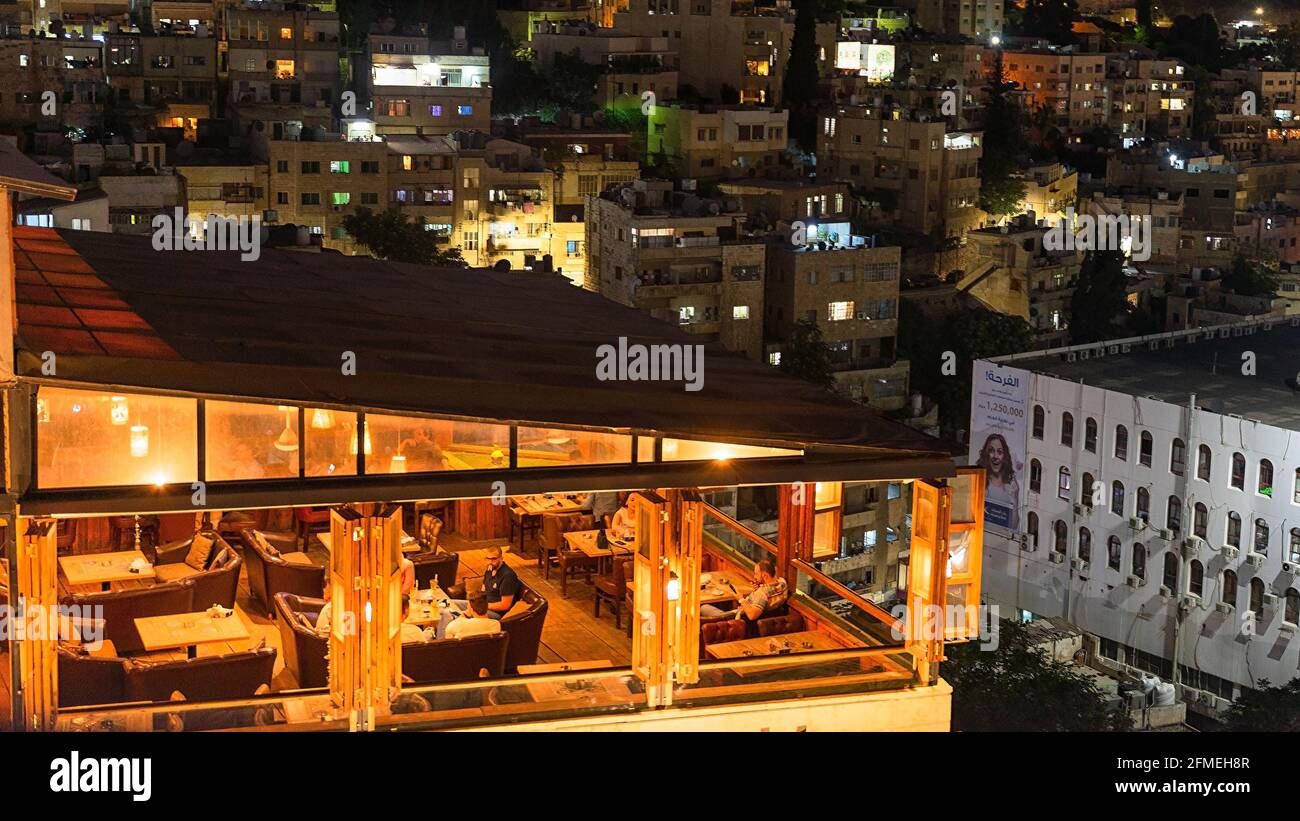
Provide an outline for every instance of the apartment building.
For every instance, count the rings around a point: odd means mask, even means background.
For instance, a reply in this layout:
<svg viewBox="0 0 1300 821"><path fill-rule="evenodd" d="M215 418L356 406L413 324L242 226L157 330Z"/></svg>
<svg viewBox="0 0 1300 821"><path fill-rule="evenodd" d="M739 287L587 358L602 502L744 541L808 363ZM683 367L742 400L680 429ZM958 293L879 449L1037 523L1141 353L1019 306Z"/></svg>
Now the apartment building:
<svg viewBox="0 0 1300 821"><path fill-rule="evenodd" d="M388 201L387 163L389 148L383 141L367 142L334 140L318 141L284 139L266 141L265 148L268 160L266 180L266 208L273 212L278 222L309 226L311 233L322 236L322 246L350 253L361 253L343 228L343 220L360 206L380 211Z"/></svg>
<svg viewBox="0 0 1300 821"><path fill-rule="evenodd" d="M944 88L959 86L968 91L981 88L986 84L991 51L986 44L969 42L959 39L942 39L932 37L923 39L907 40L895 42L897 73L905 73L909 80L927 88Z"/></svg>
<svg viewBox="0 0 1300 821"><path fill-rule="evenodd" d="M268 203L269 177L268 167L263 164L193 163L177 163L176 174L183 180L186 199L186 212L194 218L202 220L211 215L262 220L268 223L279 222L279 214Z"/></svg>
<svg viewBox="0 0 1300 821"><path fill-rule="evenodd" d="M1096 636L1099 654L1177 683L1190 706L1210 714L1221 710L1244 689L1291 680L1300 661L1300 602L1296 574L1300 572L1299 467L1291 445L1300 435L1290 381L1295 371L1293 352L1300 339L1291 321L1166 333L1147 339L1007 357L996 363L976 362L976 381L991 373L1012 386L1009 403L1024 414L1021 423L1003 431L1017 476L1009 492L1020 516L1006 528L987 525L983 571L986 599L1011 611L1063 618ZM972 448L980 448L989 415L975 402L972 411ZM1247 375L1239 365L1248 351L1257 364Z"/></svg>
<svg viewBox="0 0 1300 821"><path fill-rule="evenodd" d="M651 92L658 103L673 101L680 81L677 69L679 44L666 37L638 36L601 28L587 21L568 21L541 26L533 35L530 43L534 54L534 62L540 73L550 75L555 69L556 59L574 54L585 63L601 67L597 82L596 104L601 107L640 108L644 92Z"/></svg>
<svg viewBox="0 0 1300 821"><path fill-rule="evenodd" d="M848 183L835 181L817 182L802 179L760 178L719 182L718 190L728 197L738 199L741 209L748 214L752 225L785 230L796 221L803 222L810 241L828 239L830 230L827 226L846 226L842 233L846 238L850 232L846 230L856 210Z"/></svg>
<svg viewBox="0 0 1300 821"><path fill-rule="evenodd" d="M1251 256L1274 260L1283 265L1294 265L1300 263L1300 210L1285 202L1272 202L1237 212L1235 231L1238 249Z"/></svg>
<svg viewBox="0 0 1300 821"><path fill-rule="evenodd" d="M838 384L849 395L880 411L900 410L907 402L909 363L896 361L896 345L901 253L900 247L871 247L866 238L847 235L841 244L773 242L769 245L763 322L766 338L765 352L770 363L779 365L784 341L788 340L795 323L805 319L817 325L828 348Z"/></svg>
<svg viewBox="0 0 1300 821"><path fill-rule="evenodd" d="M470 49L464 27L456 27L450 41L431 41L425 35L392 31L371 33L368 42L368 89L378 133L398 135L421 134L440 135L462 130L489 131L491 123L490 61L481 49Z"/></svg>
<svg viewBox="0 0 1300 821"><path fill-rule="evenodd" d="M897 206L883 216L901 227L937 238L958 237L981 222L984 214L977 206L980 181L978 174L982 148L982 132L953 130L945 121L923 113L873 105L837 106L824 114L819 132L818 161L819 179L843 180L858 188L892 192Z"/></svg>
<svg viewBox="0 0 1300 821"><path fill-rule="evenodd" d="M1106 54L1106 88L1109 98L1108 125L1119 135L1122 145L1127 148L1146 138L1157 139L1192 137L1195 84L1185 79L1186 66L1179 61L1132 57L1127 54Z"/></svg>
<svg viewBox="0 0 1300 821"><path fill-rule="evenodd" d="M35 124L37 132L52 132L50 139L62 144L64 130L71 127L90 128L99 125L103 105L106 101L103 47L101 43L87 39L13 37L0 40L0 122ZM38 141L37 151L47 147Z"/></svg>
<svg viewBox="0 0 1300 821"><path fill-rule="evenodd" d="M105 39L106 70L115 110L132 113L146 124L158 127L182 128L186 139L196 140L198 120L213 117L218 85L218 40L205 34L152 35L111 33Z"/></svg>
<svg viewBox="0 0 1300 821"><path fill-rule="evenodd" d="M715 342L757 361L763 352L765 245L763 239L744 237L742 228L747 218L736 202L703 199L687 192L673 191L671 183L659 180L636 181L588 198L586 226L587 260L586 288L678 326L706 342Z"/></svg>
<svg viewBox="0 0 1300 821"><path fill-rule="evenodd" d="M1183 197L1178 194L1160 190L1124 188L1095 190L1078 204L1078 214L1125 216L1132 218L1149 217L1151 221L1150 258L1139 265L1172 271L1178 266L1183 227Z"/></svg>
<svg viewBox="0 0 1300 821"><path fill-rule="evenodd" d="M1008 80L1020 84L1034 107L1044 109L1052 115L1059 128L1073 136L1079 136L1108 121L1106 68L1107 56L1103 54L1081 54L1049 47L1037 49L1006 51L1003 55L1004 74Z"/></svg>
<svg viewBox="0 0 1300 821"><path fill-rule="evenodd" d="M108 197L96 184L78 186L76 199L71 202L55 198L20 195L13 206L16 225L106 232L110 231Z"/></svg>
<svg viewBox="0 0 1300 821"><path fill-rule="evenodd" d="M1247 68L1225 69L1219 73L1223 79L1236 82L1241 91L1251 91L1255 96L1256 112L1280 121L1289 122L1300 118L1300 106L1297 102L1297 90L1300 86L1300 70L1292 68L1282 69L1269 69L1256 66Z"/></svg>
<svg viewBox="0 0 1300 821"><path fill-rule="evenodd" d="M224 9L223 28L227 44L225 69L228 74L230 99L234 103L269 103L329 109L339 100L339 23L338 14L290 4L259 4L255 6L229 6Z"/></svg>
<svg viewBox="0 0 1300 821"><path fill-rule="evenodd" d="M986 41L1003 31L1005 17L1004 0L940 0L943 25L943 32L950 35L958 35ZM917 0L923 4L928 0Z"/></svg>
<svg viewBox="0 0 1300 821"><path fill-rule="evenodd" d="M627 7L613 14L614 29L641 37L657 37L671 40L680 57L678 81L717 103L781 104L781 89L794 32L794 11L790 8L746 6L727 0L628 0ZM838 25L833 22L818 23L816 33L818 67L822 74L829 73L835 59Z"/></svg>
<svg viewBox="0 0 1300 821"><path fill-rule="evenodd" d="M667 162L683 177L700 178L732 178L752 176L763 169L778 166L789 141L787 111L775 111L769 108L673 105L658 105L648 118L647 158L650 163Z"/></svg>
<svg viewBox="0 0 1300 821"><path fill-rule="evenodd" d="M599 154L585 152L568 154L546 162L555 172L551 252L553 267L559 270L579 287L585 287L586 255L586 202L588 197L598 196L603 190L640 179L640 166L636 161L607 159Z"/></svg>
<svg viewBox="0 0 1300 821"><path fill-rule="evenodd" d="M1070 303L1084 257L1080 251L1050 251L1045 247L1044 237L1049 228L1039 222L1022 217L1011 221L1008 225L977 229L967 234L974 261L957 287L995 311L1024 319L1034 328L1037 337L1045 346L1060 343L1066 338L1069 323Z"/></svg>
<svg viewBox="0 0 1300 821"><path fill-rule="evenodd" d="M1066 209L1074 206L1078 200L1078 173L1058 161L1028 166L1024 171L1025 194L1020 212L1032 212L1051 226L1065 217Z"/></svg>
<svg viewBox="0 0 1300 821"><path fill-rule="evenodd" d="M172 217L177 207L185 208L186 203L183 179L169 171L149 173L137 173L131 166L118 163L105 168L98 178L98 184L108 198L109 208L108 219L113 233L148 234L153 233L152 219L160 214Z"/></svg>

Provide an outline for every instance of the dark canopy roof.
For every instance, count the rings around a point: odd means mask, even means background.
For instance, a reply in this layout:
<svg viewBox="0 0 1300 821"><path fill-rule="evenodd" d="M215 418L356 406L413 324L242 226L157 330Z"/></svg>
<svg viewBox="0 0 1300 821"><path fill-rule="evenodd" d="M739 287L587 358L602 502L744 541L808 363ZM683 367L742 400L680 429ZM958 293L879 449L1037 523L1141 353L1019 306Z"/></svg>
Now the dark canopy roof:
<svg viewBox="0 0 1300 821"><path fill-rule="evenodd" d="M15 233L19 312L19 374L39 378L42 351L58 353L58 380L311 403L326 403L512 421L646 430L694 438L759 441L934 456L944 452L938 441L714 345L706 348L703 390L687 393L680 382L603 382L596 379L596 349L625 335L631 344L696 343L697 337L572 285L561 276L475 270L443 270L334 254L264 248L256 262L241 262L237 252L155 252L148 237L17 227ZM345 350L356 354L357 376L343 376L340 365Z"/></svg>

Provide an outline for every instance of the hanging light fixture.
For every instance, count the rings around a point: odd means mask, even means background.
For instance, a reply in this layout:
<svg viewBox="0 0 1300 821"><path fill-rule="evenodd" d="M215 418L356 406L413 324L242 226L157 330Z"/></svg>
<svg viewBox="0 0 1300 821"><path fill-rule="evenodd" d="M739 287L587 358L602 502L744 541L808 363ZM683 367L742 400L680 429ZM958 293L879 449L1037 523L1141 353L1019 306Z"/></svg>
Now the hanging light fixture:
<svg viewBox="0 0 1300 821"><path fill-rule="evenodd" d="M313 411L311 423L311 428L319 430L331 429L334 425L334 417L332 411L318 408Z"/></svg>
<svg viewBox="0 0 1300 821"><path fill-rule="evenodd" d="M122 396L111 396L110 417L112 425L119 426L127 424L129 420L129 409L126 397Z"/></svg>
<svg viewBox="0 0 1300 821"><path fill-rule="evenodd" d="M149 448L149 430L147 426L141 425L135 425L130 428L130 452L133 457L138 458L143 458L148 454Z"/></svg>
<svg viewBox="0 0 1300 821"><path fill-rule="evenodd" d="M372 451L372 441L366 424L364 436L364 449L365 455L371 455ZM350 443L350 452L353 456L358 454L358 440L357 435L354 431Z"/></svg>
<svg viewBox="0 0 1300 821"><path fill-rule="evenodd" d="M490 458L491 464L494 466L501 466L505 464L506 459L503 450L499 448L495 448L491 451Z"/></svg>
<svg viewBox="0 0 1300 821"><path fill-rule="evenodd" d="M550 445L557 446L564 445L570 441L571 437L562 431L551 431L546 440Z"/></svg>
<svg viewBox="0 0 1300 821"><path fill-rule="evenodd" d="M37 397L37 421L41 423L48 423L50 419L49 408L49 403L47 399Z"/></svg>
<svg viewBox="0 0 1300 821"><path fill-rule="evenodd" d="M389 473L407 473L407 460L405 456L399 453L394 455L391 459Z"/></svg>
<svg viewBox="0 0 1300 821"><path fill-rule="evenodd" d="M285 452L290 452L297 451L299 446L298 436L291 426L291 414L296 409L283 407L279 408L285 411L285 427L274 443L275 449Z"/></svg>

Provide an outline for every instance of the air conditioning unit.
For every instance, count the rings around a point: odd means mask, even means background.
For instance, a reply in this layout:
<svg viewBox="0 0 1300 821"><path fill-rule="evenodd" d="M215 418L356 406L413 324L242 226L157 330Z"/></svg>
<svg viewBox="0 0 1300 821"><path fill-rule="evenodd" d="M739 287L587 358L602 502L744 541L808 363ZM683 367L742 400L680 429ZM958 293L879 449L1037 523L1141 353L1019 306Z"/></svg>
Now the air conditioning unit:
<svg viewBox="0 0 1300 821"><path fill-rule="evenodd" d="M858 320L864 320L868 319L867 312L863 311L857 311L854 317Z"/></svg>
<svg viewBox="0 0 1300 821"><path fill-rule="evenodd" d="M1182 555L1184 559L1194 558L1198 554L1199 550L1200 541L1199 537L1192 536L1183 540L1182 545Z"/></svg>
<svg viewBox="0 0 1300 821"><path fill-rule="evenodd" d="M1036 550L1036 545L1031 540L1028 534L1019 534L1017 537L1021 550L1029 552Z"/></svg>
<svg viewBox="0 0 1300 821"><path fill-rule="evenodd" d="M1053 563L1063 563L1065 556L1064 554L1056 551L1052 551L1049 555L1049 560Z"/></svg>
<svg viewBox="0 0 1300 821"><path fill-rule="evenodd" d="M1283 621L1279 626L1279 630L1284 633L1293 634L1297 633L1297 625Z"/></svg>
<svg viewBox="0 0 1300 821"><path fill-rule="evenodd" d="M1230 559L1236 559L1239 553L1239 548L1228 545L1224 545L1219 549L1225 558Z"/></svg>
<svg viewBox="0 0 1300 821"><path fill-rule="evenodd" d="M1088 509L1085 505L1081 504L1073 504L1073 511L1074 515L1079 516L1085 515Z"/></svg>
<svg viewBox="0 0 1300 821"><path fill-rule="evenodd" d="M1146 585L1146 579L1134 575L1129 575L1126 580L1127 585L1135 589Z"/></svg>
<svg viewBox="0 0 1300 821"><path fill-rule="evenodd" d="M1217 612L1225 614L1230 614L1234 608L1233 605L1226 602L1221 601L1216 603L1215 607Z"/></svg>
<svg viewBox="0 0 1300 821"><path fill-rule="evenodd" d="M1295 573L1297 570L1297 564L1290 562L1282 562L1282 568L1283 572L1288 573Z"/></svg>
<svg viewBox="0 0 1300 821"><path fill-rule="evenodd" d="M1129 520L1129 524L1130 528L1136 531L1141 531L1147 527L1147 521L1139 517L1131 517Z"/></svg>
<svg viewBox="0 0 1300 821"><path fill-rule="evenodd" d="M1215 696L1213 703L1213 707L1216 712L1228 710L1231 705L1231 700Z"/></svg>
<svg viewBox="0 0 1300 821"><path fill-rule="evenodd" d="M1159 534L1160 538L1167 541L1172 541L1175 536L1174 531L1167 529L1160 529Z"/></svg>
<svg viewBox="0 0 1300 821"><path fill-rule="evenodd" d="M1188 595L1180 598L1179 605L1179 609L1185 612L1192 610L1199 602L1199 598Z"/></svg>
<svg viewBox="0 0 1300 821"><path fill-rule="evenodd" d="M1170 598L1172 595L1172 590L1168 587L1162 585L1159 590L1161 597L1166 598Z"/></svg>
<svg viewBox="0 0 1300 821"><path fill-rule="evenodd" d="M332 205L332 210L337 213L343 211L343 206L338 204Z"/></svg>
<svg viewBox="0 0 1300 821"><path fill-rule="evenodd" d="M1256 612L1247 610L1249 611L1243 611L1242 618L1243 623L1249 621L1255 620L1257 617Z"/></svg>
<svg viewBox="0 0 1300 821"><path fill-rule="evenodd" d="M1247 561L1253 568L1261 568L1263 565L1266 558L1264 554L1256 553L1248 553Z"/></svg>
<svg viewBox="0 0 1300 821"><path fill-rule="evenodd" d="M1090 564L1085 560L1079 558L1075 558L1071 562L1072 569L1076 571L1082 572L1087 570Z"/></svg>
<svg viewBox="0 0 1300 821"><path fill-rule="evenodd" d="M1265 592L1262 597L1263 607L1268 610L1272 610L1276 607L1278 596L1271 592Z"/></svg>

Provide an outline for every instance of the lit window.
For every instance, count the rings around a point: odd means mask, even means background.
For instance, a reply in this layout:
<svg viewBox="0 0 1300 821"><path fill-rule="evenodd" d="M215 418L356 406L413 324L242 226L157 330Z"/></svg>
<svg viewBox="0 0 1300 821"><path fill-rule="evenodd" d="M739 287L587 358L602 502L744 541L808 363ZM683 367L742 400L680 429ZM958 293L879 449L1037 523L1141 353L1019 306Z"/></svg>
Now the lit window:
<svg viewBox="0 0 1300 821"><path fill-rule="evenodd" d="M292 29L289 27L281 27L280 30L280 39L288 40L292 38Z"/></svg>
<svg viewBox="0 0 1300 821"><path fill-rule="evenodd" d="M840 321L852 319L854 314L854 301L837 301L828 304L828 321Z"/></svg>
<svg viewBox="0 0 1300 821"><path fill-rule="evenodd" d="M442 117L442 106L439 104L429 105L429 113L431 117Z"/></svg>
<svg viewBox="0 0 1300 821"><path fill-rule="evenodd" d="M346 174L350 173L350 161L330 161L330 172L335 173Z"/></svg>
<svg viewBox="0 0 1300 821"><path fill-rule="evenodd" d="M350 202L350 193L346 192L333 192L331 198L332 204L337 206L348 205Z"/></svg>
<svg viewBox="0 0 1300 821"><path fill-rule="evenodd" d="M733 306L733 320L745 320L749 319L749 306L745 305L740 306Z"/></svg>
<svg viewBox="0 0 1300 821"><path fill-rule="evenodd" d="M413 169L413 157L410 155L404 155L402 159L402 164L403 170L409 171Z"/></svg>
<svg viewBox="0 0 1300 821"><path fill-rule="evenodd" d="M461 116L470 116L474 113L472 105L457 105L457 114Z"/></svg>

